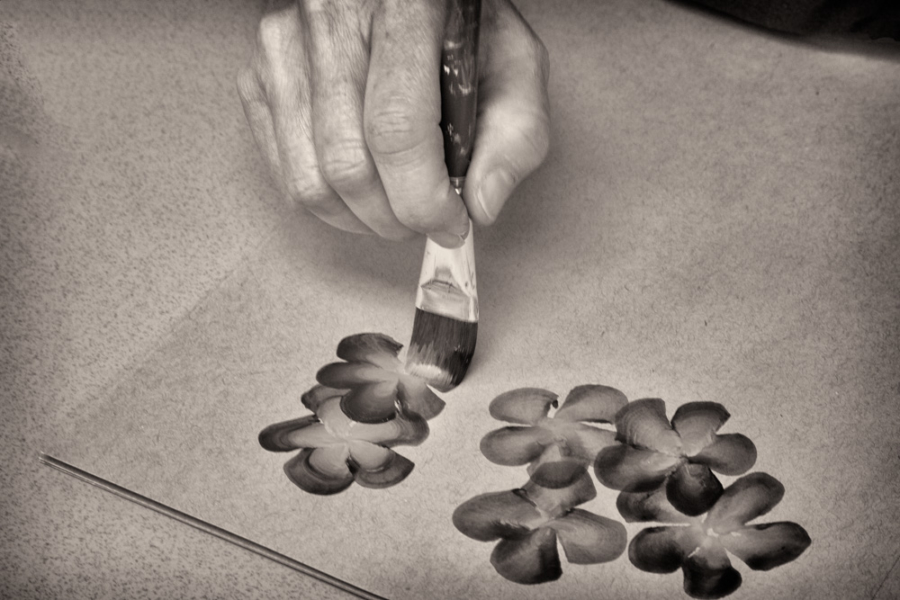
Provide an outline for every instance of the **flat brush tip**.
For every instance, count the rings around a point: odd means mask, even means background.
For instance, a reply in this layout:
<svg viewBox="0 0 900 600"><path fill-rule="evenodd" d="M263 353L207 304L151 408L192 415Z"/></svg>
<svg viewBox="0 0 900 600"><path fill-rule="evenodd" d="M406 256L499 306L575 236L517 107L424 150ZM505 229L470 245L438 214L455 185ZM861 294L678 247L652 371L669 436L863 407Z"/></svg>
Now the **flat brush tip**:
<svg viewBox="0 0 900 600"><path fill-rule="evenodd" d="M406 364L407 371L422 378L428 383L440 391L448 391L456 387L464 379L475 350L478 323L462 321L425 311L418 308L416 310L412 336L407 355Z"/></svg>

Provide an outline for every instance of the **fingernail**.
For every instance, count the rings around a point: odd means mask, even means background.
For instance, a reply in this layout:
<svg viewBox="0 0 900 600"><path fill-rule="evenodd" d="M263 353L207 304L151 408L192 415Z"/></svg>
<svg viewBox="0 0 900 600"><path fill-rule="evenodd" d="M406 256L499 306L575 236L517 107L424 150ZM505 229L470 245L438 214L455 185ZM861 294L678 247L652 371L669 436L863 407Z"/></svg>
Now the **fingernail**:
<svg viewBox="0 0 900 600"><path fill-rule="evenodd" d="M453 249L461 247L464 244L466 236L460 236L452 233L442 232L434 232L428 234L428 237L441 246L449 249Z"/></svg>
<svg viewBox="0 0 900 600"><path fill-rule="evenodd" d="M491 223L495 221L502 207L512 190L513 184L513 180L505 170L501 169L496 169L488 174L483 180L476 193L476 199L483 212Z"/></svg>

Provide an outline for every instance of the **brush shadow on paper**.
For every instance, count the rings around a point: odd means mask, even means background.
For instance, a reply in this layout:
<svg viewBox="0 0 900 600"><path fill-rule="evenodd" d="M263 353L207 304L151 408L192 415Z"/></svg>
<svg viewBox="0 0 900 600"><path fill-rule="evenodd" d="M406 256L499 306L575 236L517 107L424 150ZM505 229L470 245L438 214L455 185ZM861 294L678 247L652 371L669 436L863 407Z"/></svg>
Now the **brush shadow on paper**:
<svg viewBox="0 0 900 600"><path fill-rule="evenodd" d="M284 224L289 244L288 251L295 256L297 262L315 265L321 271L321 278L339 277L359 283L360 287L368 283L402 289L409 289L413 294L421 263L422 241L392 242L376 237L348 233L329 227L312 215L298 208L290 213Z"/></svg>

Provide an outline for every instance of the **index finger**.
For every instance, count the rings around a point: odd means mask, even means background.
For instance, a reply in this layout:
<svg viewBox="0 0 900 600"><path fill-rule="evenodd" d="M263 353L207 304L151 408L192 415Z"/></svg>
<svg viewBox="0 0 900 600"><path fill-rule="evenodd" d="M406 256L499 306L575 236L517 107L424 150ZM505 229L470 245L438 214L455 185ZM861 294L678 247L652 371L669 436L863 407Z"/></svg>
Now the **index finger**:
<svg viewBox="0 0 900 600"><path fill-rule="evenodd" d="M444 161L442 134L440 128L440 57L446 13L443 3L403 0L386 0L374 17L371 43L372 49L365 99L364 116L366 141L395 215L406 227L427 234L447 233L462 237L469 231L468 213L462 200L451 186Z"/></svg>

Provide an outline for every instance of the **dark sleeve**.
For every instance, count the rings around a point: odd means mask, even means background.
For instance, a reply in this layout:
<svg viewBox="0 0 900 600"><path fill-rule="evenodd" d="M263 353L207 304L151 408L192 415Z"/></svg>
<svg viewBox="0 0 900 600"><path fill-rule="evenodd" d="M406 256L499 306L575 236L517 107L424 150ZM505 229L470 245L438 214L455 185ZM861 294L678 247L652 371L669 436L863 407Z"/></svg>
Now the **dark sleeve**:
<svg viewBox="0 0 900 600"><path fill-rule="evenodd" d="M737 19L770 29L782 32L802 35L823 33L838 34L852 34L876 39L885 37L900 40L900 0L689 0L689 2L702 5L714 11L724 13Z"/></svg>

